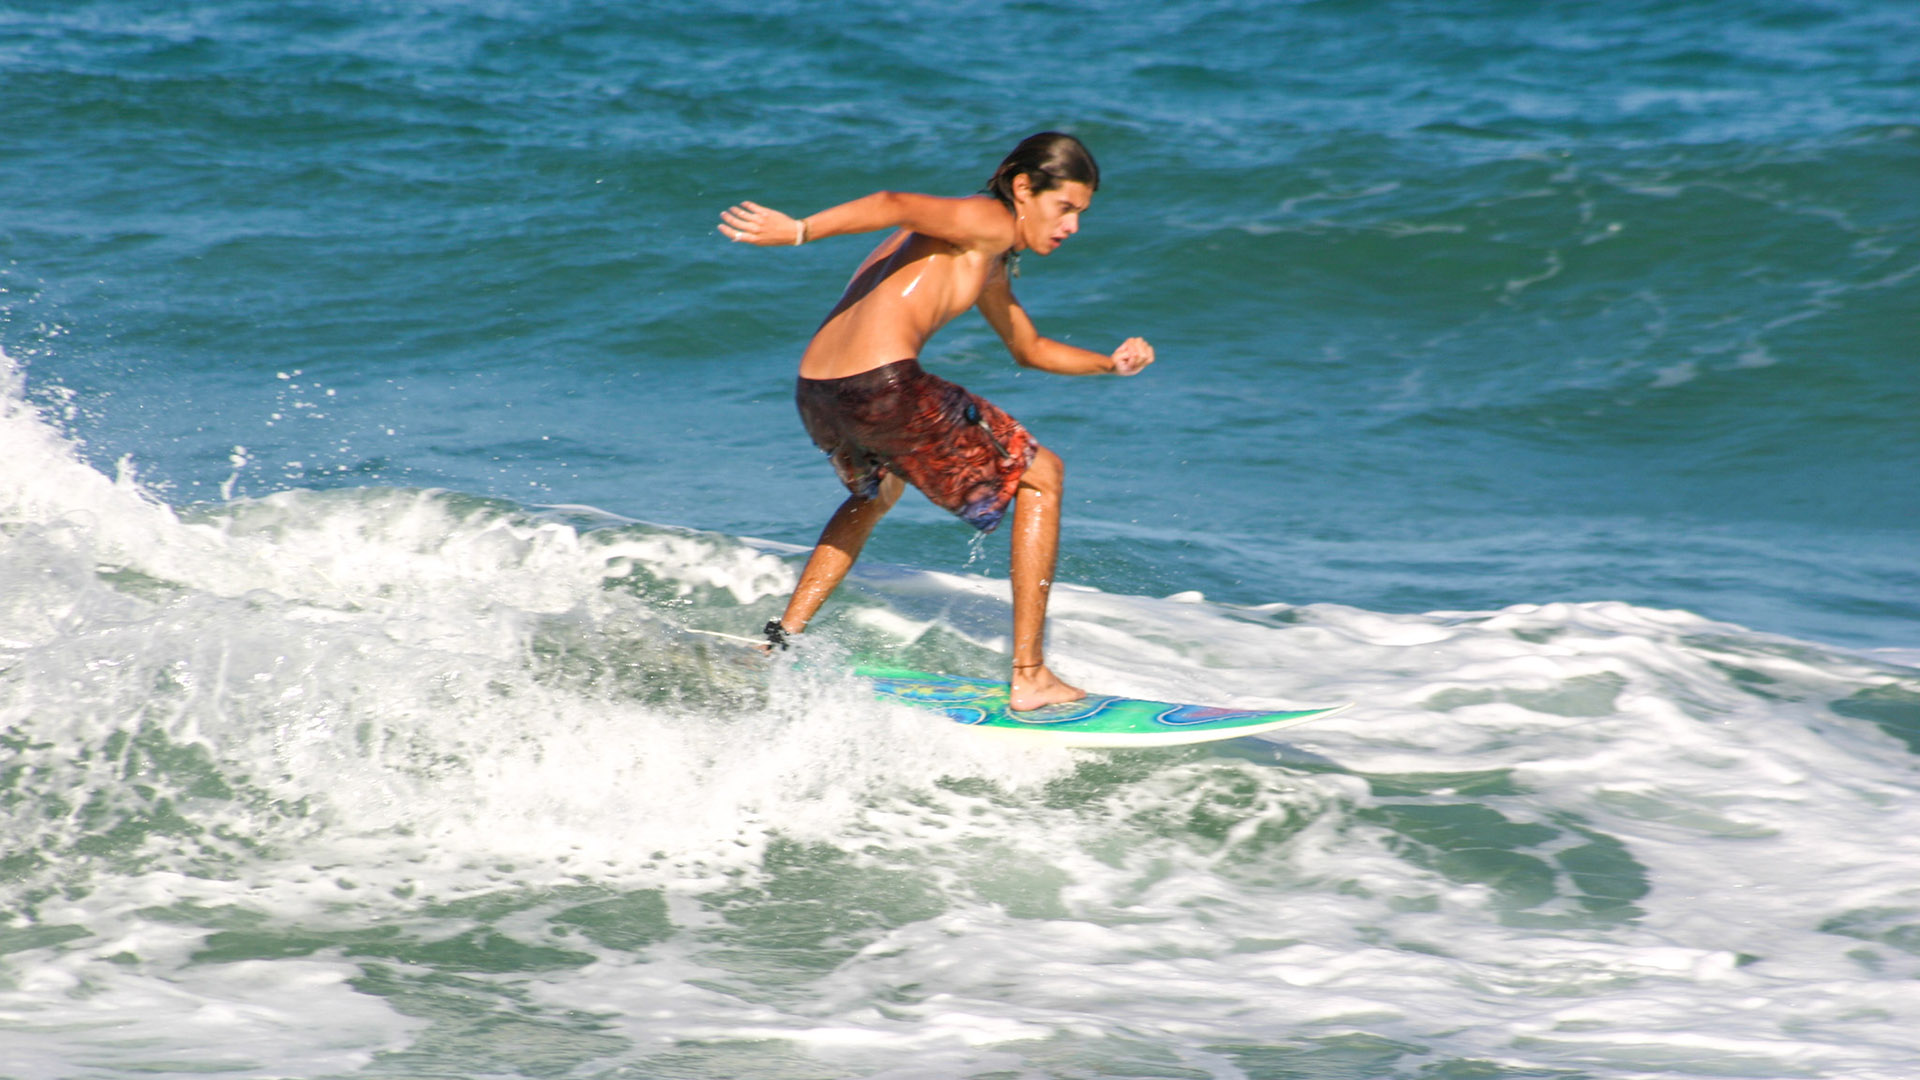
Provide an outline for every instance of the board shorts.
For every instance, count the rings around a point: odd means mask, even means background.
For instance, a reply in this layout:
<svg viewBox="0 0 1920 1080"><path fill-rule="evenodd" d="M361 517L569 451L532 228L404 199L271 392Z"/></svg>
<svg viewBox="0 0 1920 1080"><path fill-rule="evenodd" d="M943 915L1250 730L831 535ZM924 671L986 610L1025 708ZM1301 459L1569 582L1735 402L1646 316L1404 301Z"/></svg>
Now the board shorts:
<svg viewBox="0 0 1920 1080"><path fill-rule="evenodd" d="M810 438L829 457L841 482L857 497L875 499L884 476L896 473L937 504L985 533L998 526L1039 446L1021 424L989 402L940 377L926 373L914 359L904 359L849 377L819 380L800 378L796 387L796 404Z"/></svg>

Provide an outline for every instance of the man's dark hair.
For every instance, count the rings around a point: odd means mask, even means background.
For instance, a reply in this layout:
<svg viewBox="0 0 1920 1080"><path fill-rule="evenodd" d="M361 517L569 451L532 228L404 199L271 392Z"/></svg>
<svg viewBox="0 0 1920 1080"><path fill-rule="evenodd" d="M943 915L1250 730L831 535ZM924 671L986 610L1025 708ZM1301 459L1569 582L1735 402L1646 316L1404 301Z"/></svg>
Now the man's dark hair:
<svg viewBox="0 0 1920 1080"><path fill-rule="evenodd" d="M1079 181L1096 190L1099 186L1099 167L1088 149L1074 136L1052 131L1035 134L1021 141L999 166L988 183L985 190L1011 209L1014 204L1013 182L1016 176L1027 175L1034 193L1050 190L1063 182Z"/></svg>

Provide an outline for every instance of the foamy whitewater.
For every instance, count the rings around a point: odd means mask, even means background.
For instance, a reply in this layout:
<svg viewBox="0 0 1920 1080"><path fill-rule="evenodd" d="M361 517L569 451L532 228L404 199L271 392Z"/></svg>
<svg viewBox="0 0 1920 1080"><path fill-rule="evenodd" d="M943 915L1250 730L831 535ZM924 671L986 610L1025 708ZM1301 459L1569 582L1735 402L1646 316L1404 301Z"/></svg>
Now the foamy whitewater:
<svg viewBox="0 0 1920 1080"><path fill-rule="evenodd" d="M961 668L988 665L1006 617L1002 581L877 567L855 583L856 632L771 667L689 630L757 618L792 585L791 552L748 540L418 490L288 491L179 513L125 475L101 476L26 398L10 361L0 402L0 717L7 910L0 1012L6 1075L628 1075L1683 1076L1905 1078L1920 1055L1920 812L1911 720L1920 674L1901 657L1827 649L1672 612L1605 603L1395 616L1329 605L1241 607L1066 588L1057 597L1053 642L1072 678L1133 695L1257 704L1356 699L1359 708L1288 738L1182 751L1095 753L1012 746L868 698L841 666L848 640Z"/></svg>

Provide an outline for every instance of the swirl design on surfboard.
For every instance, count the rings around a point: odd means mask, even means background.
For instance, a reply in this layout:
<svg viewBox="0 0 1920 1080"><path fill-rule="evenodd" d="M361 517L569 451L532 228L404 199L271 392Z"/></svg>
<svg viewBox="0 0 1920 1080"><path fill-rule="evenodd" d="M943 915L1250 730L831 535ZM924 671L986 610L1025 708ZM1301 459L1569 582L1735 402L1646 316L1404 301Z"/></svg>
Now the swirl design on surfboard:
<svg viewBox="0 0 1920 1080"><path fill-rule="evenodd" d="M1106 695L1090 695L1083 700L1016 713L1009 709L1007 684L962 676L914 675L874 676L875 690L885 696L939 710L954 721L964 724L1011 723L1034 727L1097 722L1110 715L1117 720L1122 712L1134 714L1127 719L1137 724L1141 707L1154 709L1150 723L1173 728L1255 722L1273 717L1276 713L1180 704L1149 702Z"/></svg>

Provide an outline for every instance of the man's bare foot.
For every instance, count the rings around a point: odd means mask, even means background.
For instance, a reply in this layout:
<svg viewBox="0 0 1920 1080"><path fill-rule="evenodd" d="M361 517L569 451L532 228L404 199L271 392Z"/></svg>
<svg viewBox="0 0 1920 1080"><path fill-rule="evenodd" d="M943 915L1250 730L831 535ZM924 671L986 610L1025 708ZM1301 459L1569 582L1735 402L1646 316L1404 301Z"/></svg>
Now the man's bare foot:
<svg viewBox="0 0 1920 1080"><path fill-rule="evenodd" d="M1043 664L1030 665L1015 665L1013 669L1010 696L1010 709L1017 712L1079 700L1087 695L1085 691L1063 682Z"/></svg>

